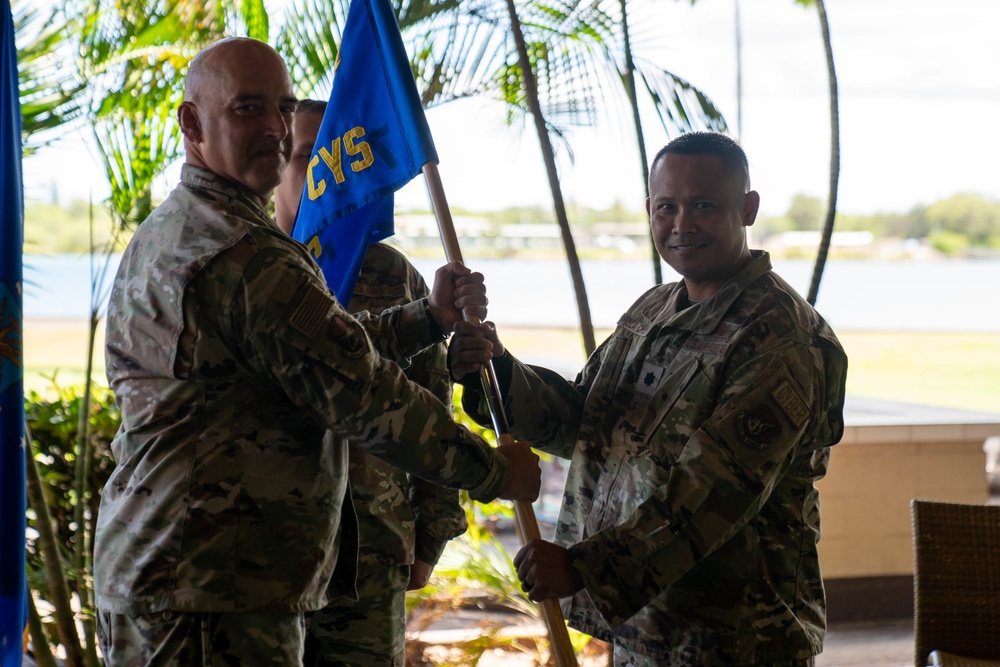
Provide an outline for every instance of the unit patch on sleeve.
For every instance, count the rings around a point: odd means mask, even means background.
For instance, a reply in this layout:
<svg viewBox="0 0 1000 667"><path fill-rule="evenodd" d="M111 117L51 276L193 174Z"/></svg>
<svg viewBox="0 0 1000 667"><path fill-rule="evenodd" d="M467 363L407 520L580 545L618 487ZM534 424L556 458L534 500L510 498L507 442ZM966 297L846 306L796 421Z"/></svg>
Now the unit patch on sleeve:
<svg viewBox="0 0 1000 667"><path fill-rule="evenodd" d="M359 358L370 351L370 345L367 337L362 328L355 323L350 325L338 316L333 318L332 328L332 334L341 347L345 355L350 358Z"/></svg>
<svg viewBox="0 0 1000 667"><path fill-rule="evenodd" d="M746 445L757 450L766 449L770 443L770 439L781 432L781 427L776 416L768 405L760 405L753 408L739 412L736 417L736 428L739 439Z"/></svg>

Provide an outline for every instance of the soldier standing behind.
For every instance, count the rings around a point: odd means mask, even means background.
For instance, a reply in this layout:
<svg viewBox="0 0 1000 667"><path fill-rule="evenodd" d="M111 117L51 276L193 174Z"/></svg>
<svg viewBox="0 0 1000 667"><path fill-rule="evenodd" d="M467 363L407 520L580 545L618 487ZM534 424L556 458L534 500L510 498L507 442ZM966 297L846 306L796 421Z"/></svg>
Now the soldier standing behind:
<svg viewBox="0 0 1000 667"><path fill-rule="evenodd" d="M684 278L680 282L652 287L631 306L573 383L551 371L523 364L506 353L490 326L459 325L466 334L452 339L453 375L477 369L472 357L489 348L494 354L513 433L556 455L572 459L554 541L533 540L513 559L525 590L534 601L563 597L572 627L613 643L615 666L807 666L821 650L826 627L824 591L816 549L820 528L817 480L825 475L831 448L842 437L846 357L832 330L813 308L772 271L767 253L748 249L745 229L755 222L760 196L751 190L746 155L736 142L717 133L690 133L671 141L653 160L647 205L653 237L660 256Z"/></svg>
<svg viewBox="0 0 1000 667"><path fill-rule="evenodd" d="M467 305L482 313L487 301L481 279L456 263L439 270L431 297L358 321L337 303L304 247L292 241L267 214L268 202L287 165L291 146L289 129L296 102L286 64L269 45L248 38L227 38L205 48L190 63L178 118L187 149L179 186L138 228L122 258L109 303L106 343L107 374L122 415L122 426L111 445L117 466L103 490L94 546L96 604L101 648L107 665L301 665L304 645L304 612L322 608L340 591L331 579L337 564L342 505L347 485L347 439L411 472L444 485L467 488L474 499L535 498L540 483L537 458L524 443L495 449L452 421L450 408L407 378L383 356L404 360L442 339ZM325 442L327 430L340 437Z"/></svg>
<svg viewBox="0 0 1000 667"><path fill-rule="evenodd" d="M457 492L426 482L369 454L360 447L349 447L350 494L357 514L359 535L357 585L358 600L338 597L325 608L307 615L306 640L306 664L318 667L403 665L405 633L405 590L424 587L447 542L467 530L466 518ZM429 291L422 277L400 252L380 242L369 247L348 307L349 312L368 311L374 313L426 297ZM327 103L314 100L300 100L295 111L292 156L282 181L275 189L275 213L278 226L291 235L309 161ZM452 399L445 346L442 342L413 357L403 368L407 378L430 391L448 406Z"/></svg>

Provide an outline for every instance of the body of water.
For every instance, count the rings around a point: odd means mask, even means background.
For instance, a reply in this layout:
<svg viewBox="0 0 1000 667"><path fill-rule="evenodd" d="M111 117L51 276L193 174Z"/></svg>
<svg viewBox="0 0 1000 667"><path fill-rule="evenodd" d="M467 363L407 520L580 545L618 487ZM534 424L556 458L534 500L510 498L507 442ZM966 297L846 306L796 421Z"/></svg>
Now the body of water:
<svg viewBox="0 0 1000 667"><path fill-rule="evenodd" d="M836 330L858 330L970 332L1000 332L1000 260L941 260L935 261L828 261L819 292L817 308ZM567 263L562 259L469 259L466 263L486 276L490 301L490 318L500 325L578 327L579 320ZM91 302L90 258L70 255L48 256L25 256L24 317L29 318L87 318ZM652 268L649 260L583 260L582 266L595 327L613 327L621 314L652 282ZM803 295L807 294L814 264L808 260L775 261L775 270ZM413 262L430 282L442 259L418 259ZM106 294L118 260L116 256L99 291ZM664 265L664 281L675 281L678 276Z"/></svg>

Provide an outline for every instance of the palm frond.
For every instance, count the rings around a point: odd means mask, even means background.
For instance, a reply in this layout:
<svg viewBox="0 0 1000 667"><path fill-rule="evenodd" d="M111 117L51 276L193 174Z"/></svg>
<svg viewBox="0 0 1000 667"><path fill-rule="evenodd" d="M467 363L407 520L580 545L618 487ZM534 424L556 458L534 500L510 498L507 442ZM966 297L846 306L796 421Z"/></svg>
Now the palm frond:
<svg viewBox="0 0 1000 667"><path fill-rule="evenodd" d="M62 19L56 9L44 18L37 8L19 6L14 22L19 44L18 53L18 77L22 122L22 139L24 155L30 155L56 138L50 131L67 125L81 118L85 84L68 64L71 55L70 46L74 23Z"/></svg>
<svg viewBox="0 0 1000 667"><path fill-rule="evenodd" d="M276 42L275 47L288 65L294 88L300 97L317 96L317 90L329 94L348 8L348 0L302 0L286 8L282 29Z"/></svg>
<svg viewBox="0 0 1000 667"><path fill-rule="evenodd" d="M411 27L404 38L423 105L428 109L451 101L481 94L488 90L489 72L496 69L502 61L502 54L498 52L504 41L498 25L470 20L461 14L450 17L440 17L435 21Z"/></svg>
<svg viewBox="0 0 1000 667"><path fill-rule="evenodd" d="M247 36L266 42L269 41L269 17L266 9L263 0L242 0L239 14L239 18L245 27Z"/></svg>
<svg viewBox="0 0 1000 667"><path fill-rule="evenodd" d="M126 226L137 224L148 215L151 209L151 192L153 180L180 155L181 138L179 129L168 107L149 108L148 113L125 112L106 116L95 123L93 132L111 188L111 204L119 225Z"/></svg>
<svg viewBox="0 0 1000 667"><path fill-rule="evenodd" d="M723 116L708 96L687 81L647 61L635 60L636 72L643 83L653 102L660 121L668 136L690 131L703 130L725 132L728 128Z"/></svg>

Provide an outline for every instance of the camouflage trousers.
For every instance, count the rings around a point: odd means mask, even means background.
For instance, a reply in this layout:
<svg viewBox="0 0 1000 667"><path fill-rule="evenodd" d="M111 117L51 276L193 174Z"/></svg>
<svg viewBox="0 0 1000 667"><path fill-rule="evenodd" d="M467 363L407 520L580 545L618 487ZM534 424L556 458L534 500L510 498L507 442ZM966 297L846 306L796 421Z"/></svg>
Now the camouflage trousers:
<svg viewBox="0 0 1000 667"><path fill-rule="evenodd" d="M619 646L615 645L613 651L613 663L614 667L661 667L665 664L662 659L633 652L625 649ZM814 667L815 663L814 659L811 658L807 660L797 661L792 661L781 663L769 663L758 665L748 665L744 667Z"/></svg>
<svg viewBox="0 0 1000 667"><path fill-rule="evenodd" d="M98 611L97 628L100 647L107 667L175 666L180 667L234 667L238 665L257 666L301 666L305 631L303 614L298 612L280 613L188 613L169 611L130 616Z"/></svg>
<svg viewBox="0 0 1000 667"><path fill-rule="evenodd" d="M358 601L339 598L321 610L306 614L306 667L403 667L405 636L405 591L409 578L409 565L382 568L359 568L357 580Z"/></svg>

